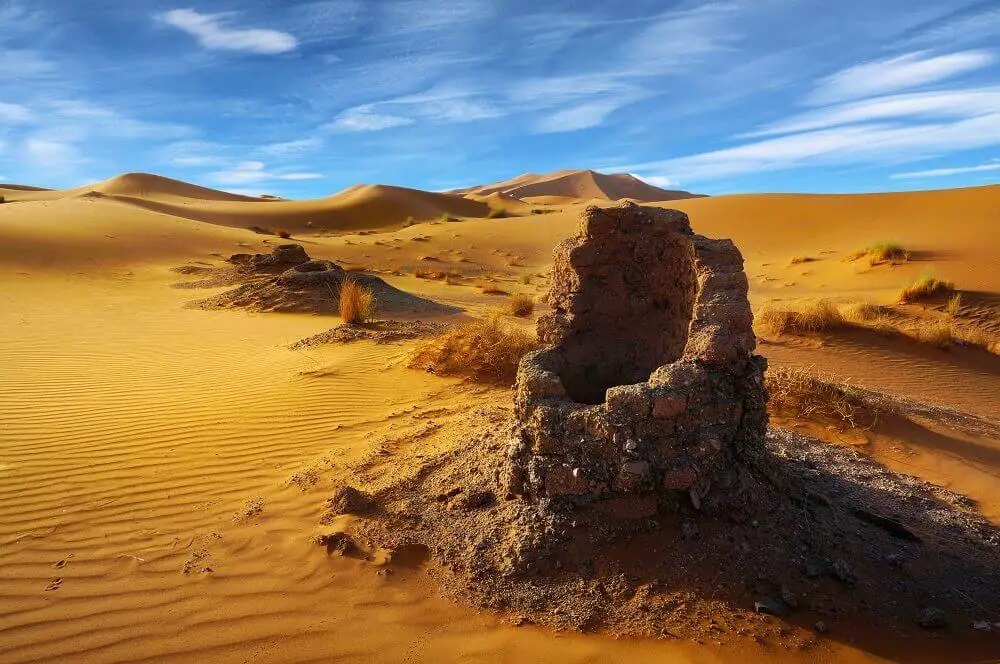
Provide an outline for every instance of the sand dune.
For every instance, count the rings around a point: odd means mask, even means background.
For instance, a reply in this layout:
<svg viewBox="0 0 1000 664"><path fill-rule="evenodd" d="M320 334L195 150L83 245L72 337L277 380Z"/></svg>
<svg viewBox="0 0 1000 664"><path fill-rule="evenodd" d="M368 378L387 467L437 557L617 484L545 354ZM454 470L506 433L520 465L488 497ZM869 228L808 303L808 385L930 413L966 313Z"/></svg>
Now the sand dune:
<svg viewBox="0 0 1000 664"><path fill-rule="evenodd" d="M391 435L423 440L421 432L452 425L481 403L510 404L510 391L469 385L404 368L409 346L362 343L291 351L290 344L330 328L336 317L185 309L198 294L169 287L181 279L168 269L183 264L219 266L231 252L266 251L279 239L246 230L251 226L289 229L313 256L378 271L394 286L478 316L493 312L506 296L482 293L478 279L486 274L509 292L542 295L553 245L573 232L587 199L607 203L615 192L605 180L581 178L583 201L558 176L555 189L530 196L538 175L515 178L513 187L459 196L363 185L317 201L257 201L153 176L123 176L80 190L56 191L0 186L0 250L0 559L5 572L0 601L0 661L298 661L303 657L371 661L610 661L627 658L650 662L884 661L849 644L849 634L835 634L801 651L748 643L737 649L671 641L634 642L515 626L440 599L432 583L417 572L376 573L370 563L326 556L309 541L332 488L326 469L368 453L392 459ZM735 239L745 256L754 305L815 299L893 301L897 288L927 269L984 298L999 294L1000 186L926 192L833 196L766 194L698 198L657 203L687 211L698 233ZM861 333L766 342L760 349L774 365L813 366L866 386L996 419L1000 361L975 348L940 349ZM1000 524L1000 442L985 434L958 433L939 422L897 422L867 435L818 427L809 431L974 498L985 515ZM848 260L870 241L894 238L915 252L913 260L895 267ZM416 268L429 265L461 275L453 281L415 278ZM483 218L501 204L519 217ZM912 641L912 660L927 659L922 640Z"/></svg>
<svg viewBox="0 0 1000 664"><path fill-rule="evenodd" d="M486 195L499 192L520 198L544 196L555 196L582 199L594 198L611 200L630 199L637 201L665 201L691 198L697 195L677 190L665 190L651 185L629 174L604 174L589 170L568 170L547 174L525 174L507 181L461 189L457 193Z"/></svg>

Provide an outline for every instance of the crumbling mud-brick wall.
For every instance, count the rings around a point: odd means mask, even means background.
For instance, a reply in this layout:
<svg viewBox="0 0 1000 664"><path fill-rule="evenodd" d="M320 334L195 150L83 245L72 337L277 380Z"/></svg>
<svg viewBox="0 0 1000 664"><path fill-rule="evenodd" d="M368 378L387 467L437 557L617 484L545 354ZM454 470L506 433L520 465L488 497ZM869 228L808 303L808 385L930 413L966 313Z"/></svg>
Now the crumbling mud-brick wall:
<svg viewBox="0 0 1000 664"><path fill-rule="evenodd" d="M684 213L626 203L613 209L590 208L582 215L579 234L560 243L554 251L553 283L547 298L553 310L539 318L538 335L546 347L527 355L520 364L515 387L516 434L508 452L507 481L510 491L553 507L590 505L623 517L651 516L664 501L689 500L698 508L725 501L738 491L743 459L761 446L767 423L763 358L753 354L755 343L742 256L731 240L713 240L694 234Z"/></svg>

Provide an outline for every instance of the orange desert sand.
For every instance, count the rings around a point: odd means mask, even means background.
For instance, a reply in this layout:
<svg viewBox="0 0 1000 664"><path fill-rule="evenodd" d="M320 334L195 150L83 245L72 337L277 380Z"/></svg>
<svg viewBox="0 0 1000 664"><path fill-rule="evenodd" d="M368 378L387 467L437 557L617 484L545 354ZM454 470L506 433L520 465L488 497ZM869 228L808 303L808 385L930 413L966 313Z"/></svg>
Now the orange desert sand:
<svg viewBox="0 0 1000 664"><path fill-rule="evenodd" d="M463 311L419 318L449 326L496 311L508 297L483 292L484 279L506 293L544 294L554 244L573 233L582 209L624 198L687 212L696 233L734 240L744 254L753 307L796 308L817 300L890 305L906 329L949 320L956 330L978 330L985 343L937 344L859 327L810 334L759 334L759 350L773 367L796 367L996 423L1000 414L1000 186L922 192L854 195L759 194L704 197L659 190L630 177L569 170L450 193L431 193L390 186L356 186L329 198L305 201L258 199L216 191L152 175L131 174L66 192L0 184L0 458L0 661L173 662L313 661L668 662L877 662L906 651L913 662L933 651L935 639L922 632L884 652L856 646L849 630L836 630L807 644L619 639L526 626L446 600L420 570L388 568L347 557L329 556L312 542L332 486L328 469L362 458L390 434L417 433L429 425L447 427L482 403L510 408L511 390L406 368L416 341L316 345L293 351L289 345L339 324L336 316L201 310L184 305L217 292L171 287L190 279L173 268L221 267L233 253L266 253L281 243L300 243L311 256L379 276L397 288ZM806 418L773 415L772 426L801 429L834 445L852 446L898 472L914 475L969 497L988 520L1000 526L1000 442L993 429L973 433L930 418L890 418L873 428L843 428ZM943 300L896 305L898 289L929 271L958 289L962 305L950 315ZM897 240L911 252L909 261L871 263L851 256L874 241ZM448 280L419 278L414 273L452 273ZM531 320L509 318L509 324L531 329ZM949 645L958 662L966 644Z"/></svg>

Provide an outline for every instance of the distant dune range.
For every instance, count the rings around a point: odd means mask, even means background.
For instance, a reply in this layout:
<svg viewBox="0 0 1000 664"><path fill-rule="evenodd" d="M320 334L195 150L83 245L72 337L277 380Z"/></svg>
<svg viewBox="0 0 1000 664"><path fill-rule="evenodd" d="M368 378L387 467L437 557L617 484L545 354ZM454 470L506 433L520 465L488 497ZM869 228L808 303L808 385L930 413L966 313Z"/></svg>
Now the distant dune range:
<svg viewBox="0 0 1000 664"><path fill-rule="evenodd" d="M486 195L500 193L522 199L541 197L561 197L571 199L601 199L614 200L629 199L641 202L667 201L698 197L700 195L678 190L666 190L653 186L630 174L604 174L589 170L567 170L548 174L525 174L506 181L455 190L453 193Z"/></svg>
<svg viewBox="0 0 1000 664"><path fill-rule="evenodd" d="M0 389L0 565L5 571L0 603L0 661L298 661L306 651L314 660L415 661L597 661L605 655L664 664L740 661L796 664L821 660L870 664L884 660L851 644L846 628L808 649L747 643L710 648L673 639L644 642L513 627L444 600L420 573L376 574L371 563L327 555L310 541L331 488L326 471L334 464L393 451L383 434L408 431L420 446L428 430L451 423L484 403L509 404L511 392L405 369L411 345L360 343L290 350L289 345L339 324L337 316L197 310L184 306L201 295L170 286L224 263L232 253L267 252L286 239L250 230L287 231L314 256L377 275L395 287L465 311L432 321L446 325L494 313L512 292L533 297L542 312L553 245L574 232L584 205L611 205L622 196L687 212L697 233L734 239L744 254L754 306L815 301L894 303L898 288L928 270L964 291L963 317L976 313L977 302L1000 302L1000 185L924 192L853 195L757 194L703 197L657 189L631 177L573 170L440 194L375 184L353 187L328 198L306 201L267 200L223 192L152 175L132 174L68 191L0 184ZM999 419L1000 358L977 348L939 348L867 332L780 338L758 346L773 366L810 366L856 384ZM988 433L957 433L940 423L907 422L905 427L860 435L823 428L818 435L970 497L994 524L1000 521L1000 442ZM908 263L872 266L850 255L881 239L898 240L914 253ZM932 661L924 647L951 648L947 639L913 639L914 660ZM186 277L170 270L182 265L192 268Z"/></svg>

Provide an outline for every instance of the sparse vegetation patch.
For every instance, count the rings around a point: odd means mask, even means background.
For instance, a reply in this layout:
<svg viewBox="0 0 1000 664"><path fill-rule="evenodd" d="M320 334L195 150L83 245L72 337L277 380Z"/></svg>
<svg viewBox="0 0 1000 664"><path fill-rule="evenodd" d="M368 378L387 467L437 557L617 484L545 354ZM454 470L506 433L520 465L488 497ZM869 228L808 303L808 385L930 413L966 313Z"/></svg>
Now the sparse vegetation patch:
<svg viewBox="0 0 1000 664"><path fill-rule="evenodd" d="M351 275L344 278L340 289L339 302L340 315L345 323L364 323L374 318L376 305L374 294L371 288L358 283Z"/></svg>
<svg viewBox="0 0 1000 664"><path fill-rule="evenodd" d="M503 322L498 315L485 319L473 321L426 341L418 346L411 358L409 367L443 375L461 375L482 381L508 384L512 382L516 374L518 364L524 355L538 346L533 335Z"/></svg>
<svg viewBox="0 0 1000 664"><path fill-rule="evenodd" d="M901 243L891 240L883 240L870 245L850 256L851 260L856 260L864 258L868 258L870 265L875 265L886 262L895 263L905 262L910 258L910 252Z"/></svg>
<svg viewBox="0 0 1000 664"><path fill-rule="evenodd" d="M929 299L936 297L950 295L954 292L954 284L950 282L937 280L931 273L925 273L920 278L908 285L903 287L899 293L898 300L901 303L911 303Z"/></svg>
<svg viewBox="0 0 1000 664"><path fill-rule="evenodd" d="M527 317L533 314L535 305L534 298L527 294L514 294L509 299L506 306L506 311L511 315L519 317Z"/></svg>
<svg viewBox="0 0 1000 664"><path fill-rule="evenodd" d="M820 300L809 304L800 310L790 310L780 309L769 305L764 307L757 316L757 325L763 330L779 335L788 333L796 334L828 331L842 327L845 321L838 308L833 302L826 300Z"/></svg>

